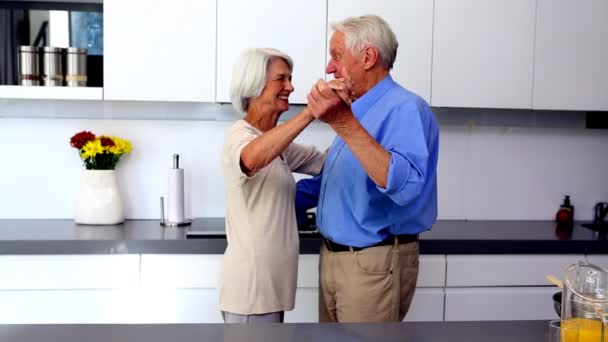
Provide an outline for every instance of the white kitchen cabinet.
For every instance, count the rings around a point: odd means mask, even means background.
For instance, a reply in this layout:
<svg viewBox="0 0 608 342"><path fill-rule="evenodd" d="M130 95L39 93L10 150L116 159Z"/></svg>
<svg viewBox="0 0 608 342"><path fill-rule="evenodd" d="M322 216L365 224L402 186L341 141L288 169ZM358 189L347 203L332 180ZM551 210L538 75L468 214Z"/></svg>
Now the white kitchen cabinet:
<svg viewBox="0 0 608 342"><path fill-rule="evenodd" d="M138 287L139 281L139 255L9 255L0 257L0 290L47 290L70 289L125 289Z"/></svg>
<svg viewBox="0 0 608 342"><path fill-rule="evenodd" d="M223 255L216 254L175 255L171 254L143 254L141 258L141 290L139 296L150 300L142 299L140 306L149 307L142 312L141 322L190 323L212 323L218 321L218 287ZM420 255L420 269L416 292L409 312L405 320L410 321L440 321L443 317L443 310L446 260L444 255ZM286 313L285 322L318 322L318 254L303 254L299 256L298 279L295 310Z"/></svg>
<svg viewBox="0 0 608 342"><path fill-rule="evenodd" d="M291 311L285 312L285 323L314 323L319 322L318 307L318 287L312 288L300 288L299 285L296 293L295 308Z"/></svg>
<svg viewBox="0 0 608 342"><path fill-rule="evenodd" d="M446 283L446 255L419 255L419 272L417 282L417 287L444 287Z"/></svg>
<svg viewBox="0 0 608 342"><path fill-rule="evenodd" d="M135 289L105 290L58 290L48 291L38 290L0 291L0 301L2 305L0 312L0 324L139 324L156 323L160 324L177 323L222 323L222 318L218 306L218 295L216 289Z"/></svg>
<svg viewBox="0 0 608 342"><path fill-rule="evenodd" d="M319 255L317 254L303 254L299 256L298 269L297 288L319 288L319 275L318 271Z"/></svg>
<svg viewBox="0 0 608 342"><path fill-rule="evenodd" d="M139 323L139 309L135 299L138 294L136 289L128 290L54 290L50 291L36 290L22 290L0 291L0 324L80 324Z"/></svg>
<svg viewBox="0 0 608 342"><path fill-rule="evenodd" d="M564 272L568 266L580 260L585 260L585 255L447 255L447 276L446 283L447 287L470 286L546 286L551 284L546 280L545 275L553 275L559 278L563 277Z"/></svg>
<svg viewBox="0 0 608 342"><path fill-rule="evenodd" d="M295 90L290 97L290 103L306 103L306 95L317 80L324 77L326 55L325 51L326 37L326 0L294 1L266 0L218 0L217 33L217 102L230 102L229 89L234 65L242 51L247 48L258 47L270 47L278 49L289 55L294 60L293 83Z"/></svg>
<svg viewBox="0 0 608 342"><path fill-rule="evenodd" d="M583 0L579 1L559 0L538 0L536 36L533 109L589 110L608 110L608 0Z"/></svg>
<svg viewBox="0 0 608 342"><path fill-rule="evenodd" d="M553 306L552 295L560 290L546 280L545 275L553 275L561 279L565 270L569 265L585 259L585 255L447 255L447 270L445 294L445 321L511 320L534 320L557 319Z"/></svg>
<svg viewBox="0 0 608 342"><path fill-rule="evenodd" d="M153 4L144 0L104 0L104 100L178 101L191 102L213 102L215 98L216 15L216 1L210 0L191 1L187 0L177 0ZM241 31L234 28L235 33Z"/></svg>
<svg viewBox="0 0 608 342"><path fill-rule="evenodd" d="M155 323L159 324L176 323L188 323L192 324L199 323L223 323L223 319L219 308L218 299L218 293L217 289L145 289L137 295L138 300L137 307L138 317L136 318L138 323Z"/></svg>
<svg viewBox="0 0 608 342"><path fill-rule="evenodd" d="M431 102L433 106L442 107L509 108L532 108L532 99L534 48L535 0L435 0Z"/></svg>
<svg viewBox="0 0 608 342"><path fill-rule="evenodd" d="M403 321L443 321L444 307L445 296L443 288L416 288L415 294L407 314L406 315Z"/></svg>
<svg viewBox="0 0 608 342"><path fill-rule="evenodd" d="M445 321L480 321L503 320L544 320L557 319L558 317L554 310L552 296L558 289L551 287L481 287L479 288L446 288L445 315Z"/></svg>
<svg viewBox="0 0 608 342"><path fill-rule="evenodd" d="M194 254L190 255L178 254L143 254L141 257L141 284L142 288L173 288L177 289L184 288L210 288L214 289L218 287L223 255L219 254Z"/></svg>
<svg viewBox="0 0 608 342"><path fill-rule="evenodd" d="M369 14L377 14L386 20L396 35L399 45L397 57L391 74L396 81L406 88L418 94L430 103L431 83L431 72L433 29L433 1L423 0L378 0L374 1L358 0L328 0L328 17L329 25L351 16L359 16ZM331 26L328 26L328 32L331 36Z"/></svg>

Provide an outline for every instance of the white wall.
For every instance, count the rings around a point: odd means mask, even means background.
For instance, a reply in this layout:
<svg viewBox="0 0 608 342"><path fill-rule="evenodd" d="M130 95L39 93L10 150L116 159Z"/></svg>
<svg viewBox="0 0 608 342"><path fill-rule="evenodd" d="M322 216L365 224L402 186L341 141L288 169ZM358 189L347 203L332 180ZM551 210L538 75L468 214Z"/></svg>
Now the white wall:
<svg viewBox="0 0 608 342"><path fill-rule="evenodd" d="M167 174L174 153L179 153L186 176L187 215L197 217L218 217L224 214L224 195L220 167L221 147L225 130L232 124L226 121L175 120L113 120L0 118L0 218L72 218L82 167L75 149L69 147L69 138L78 131L91 129L94 133L115 135L131 140L135 150L119 162L118 173L125 199L127 218L159 218L159 197L165 190ZM441 131L439 174L439 215L441 219L476 219L551 220L565 193L573 198L577 220L591 220L593 204L601 200L608 200L606 148L608 144L606 131L574 129L475 127L461 125L443 125ZM334 133L323 124L313 124L297 141L314 144L324 150L333 140ZM38 111L47 110L43 105ZM142 111L149 107L142 105Z"/></svg>

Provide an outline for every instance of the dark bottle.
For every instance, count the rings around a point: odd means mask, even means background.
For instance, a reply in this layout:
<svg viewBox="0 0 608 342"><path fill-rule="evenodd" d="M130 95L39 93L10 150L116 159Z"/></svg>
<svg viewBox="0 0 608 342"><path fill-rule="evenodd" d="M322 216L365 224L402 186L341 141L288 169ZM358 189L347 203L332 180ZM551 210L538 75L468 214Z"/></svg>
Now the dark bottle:
<svg viewBox="0 0 608 342"><path fill-rule="evenodd" d="M563 203L560 207L556 214L556 223L563 225L569 225L569 226L573 225L574 219L574 207L571 203L570 196L566 195Z"/></svg>

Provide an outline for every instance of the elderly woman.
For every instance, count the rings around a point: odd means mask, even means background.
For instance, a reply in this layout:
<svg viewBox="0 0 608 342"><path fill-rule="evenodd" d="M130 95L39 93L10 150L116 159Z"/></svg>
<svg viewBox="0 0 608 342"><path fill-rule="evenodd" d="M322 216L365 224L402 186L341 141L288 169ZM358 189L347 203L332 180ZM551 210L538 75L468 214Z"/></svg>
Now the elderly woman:
<svg viewBox="0 0 608 342"><path fill-rule="evenodd" d="M234 108L244 114L244 118L236 122L227 132L224 143L222 166L226 195L226 230L228 245L225 253L219 293L219 305L226 323L282 322L284 313L294 308L297 273L299 243L294 206L295 184L292 172L316 175L320 173L325 155L312 146L303 146L292 142L297 135L315 119L307 108L284 123L277 125L280 115L289 109L288 97L295 90L291 82L293 65L291 57L274 49L247 49L241 56L234 69L231 86L231 98Z"/></svg>

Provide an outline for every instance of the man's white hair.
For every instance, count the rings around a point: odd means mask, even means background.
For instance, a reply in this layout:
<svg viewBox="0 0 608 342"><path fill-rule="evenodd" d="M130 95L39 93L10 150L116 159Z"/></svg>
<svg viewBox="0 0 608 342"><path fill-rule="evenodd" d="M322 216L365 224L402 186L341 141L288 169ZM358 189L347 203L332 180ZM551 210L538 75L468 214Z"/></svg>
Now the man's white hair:
<svg viewBox="0 0 608 342"><path fill-rule="evenodd" d="M271 48L249 48L242 52L235 66L233 71L230 89L230 97L233 107L239 112L245 114L249 108L249 104L251 99L260 95L267 81L267 73L272 61L278 58L283 59L288 65L291 71L293 71L293 62L290 56L278 50Z"/></svg>
<svg viewBox="0 0 608 342"><path fill-rule="evenodd" d="M386 21L380 17L375 15L364 15L366 16L350 17L331 25L332 30L342 32L345 37L345 46L352 54L360 54L367 46L373 46L377 48L381 64L388 69L392 69L394 63L396 58L398 43L395 35Z"/></svg>

